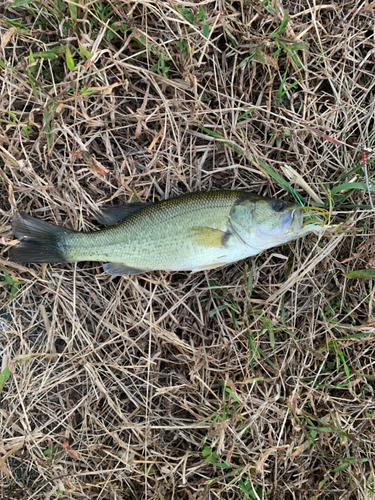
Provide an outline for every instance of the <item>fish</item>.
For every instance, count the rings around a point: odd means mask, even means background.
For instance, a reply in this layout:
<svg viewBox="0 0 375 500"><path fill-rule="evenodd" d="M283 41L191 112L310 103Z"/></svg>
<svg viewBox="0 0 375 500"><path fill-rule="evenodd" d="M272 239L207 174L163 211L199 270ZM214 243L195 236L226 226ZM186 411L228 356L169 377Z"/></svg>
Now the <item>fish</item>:
<svg viewBox="0 0 375 500"><path fill-rule="evenodd" d="M81 232L55 225L22 212L16 212L12 220L12 232L19 242L9 250L11 259L21 263L68 263L84 261L104 262L103 270L112 276L137 275L153 271L186 271L197 272L213 269L254 256L267 249L298 239L303 223L303 215L299 205L280 199L267 198L247 191L218 190L214 191L189 193L166 200L152 203L131 203L113 206L103 210L97 218L98 222L107 226L99 231Z"/></svg>

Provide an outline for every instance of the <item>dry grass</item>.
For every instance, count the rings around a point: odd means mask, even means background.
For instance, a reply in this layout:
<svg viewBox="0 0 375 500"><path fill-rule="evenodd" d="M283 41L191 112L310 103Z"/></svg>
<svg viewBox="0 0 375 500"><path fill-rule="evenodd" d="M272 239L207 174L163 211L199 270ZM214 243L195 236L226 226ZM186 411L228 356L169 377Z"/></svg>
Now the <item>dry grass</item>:
<svg viewBox="0 0 375 500"><path fill-rule="evenodd" d="M372 280L345 280L343 272L374 266L374 221L366 189L341 192L339 186L352 181L364 183L358 144L371 145L374 137L374 11L364 2L257 1L107 0L92 2L26 0L19 8L2 2L1 33L1 262L12 282L1 287L0 343L2 359L0 414L0 494L3 499L241 499L374 499L374 290ZM10 216L16 209L79 230L90 230L97 209L136 197L145 202L195 190L246 189L265 195L289 197L273 173L277 173L305 198L307 193L284 175L287 164L297 172L315 197L324 201L333 189L333 224L347 223L345 232L332 233L318 240L314 236L207 274L155 274L138 277L110 278L97 264L21 266L6 260L12 240ZM286 8L291 16L285 33L278 33Z"/></svg>

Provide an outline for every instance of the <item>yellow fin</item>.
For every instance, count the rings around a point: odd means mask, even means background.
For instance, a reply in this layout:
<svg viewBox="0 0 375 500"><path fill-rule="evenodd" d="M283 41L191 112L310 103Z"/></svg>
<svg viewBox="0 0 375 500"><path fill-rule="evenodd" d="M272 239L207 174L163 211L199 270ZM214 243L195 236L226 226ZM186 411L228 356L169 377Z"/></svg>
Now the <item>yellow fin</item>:
<svg viewBox="0 0 375 500"><path fill-rule="evenodd" d="M207 227L193 227L192 230L193 238L194 242L203 247L225 247L228 240L231 235L231 233L224 232L220 230Z"/></svg>

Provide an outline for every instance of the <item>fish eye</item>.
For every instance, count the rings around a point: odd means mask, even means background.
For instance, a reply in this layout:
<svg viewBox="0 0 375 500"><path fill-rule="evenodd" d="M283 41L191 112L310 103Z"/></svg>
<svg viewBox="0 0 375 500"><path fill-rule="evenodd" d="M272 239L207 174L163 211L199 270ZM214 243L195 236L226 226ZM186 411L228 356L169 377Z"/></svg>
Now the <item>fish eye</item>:
<svg viewBox="0 0 375 500"><path fill-rule="evenodd" d="M272 209L276 212L281 212L285 210L285 203L283 201L279 200L274 200L272 204Z"/></svg>

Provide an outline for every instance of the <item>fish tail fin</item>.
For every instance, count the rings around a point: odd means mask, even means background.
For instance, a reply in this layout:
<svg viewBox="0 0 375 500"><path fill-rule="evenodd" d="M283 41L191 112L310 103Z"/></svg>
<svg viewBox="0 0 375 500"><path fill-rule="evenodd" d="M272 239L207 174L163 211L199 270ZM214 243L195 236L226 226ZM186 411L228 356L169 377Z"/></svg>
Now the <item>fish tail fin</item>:
<svg viewBox="0 0 375 500"><path fill-rule="evenodd" d="M60 227L30 216L21 212L17 212L12 219L12 230L16 238L20 240L18 244L10 249L10 253L11 259L23 263L60 263L67 262L64 256L64 251L66 247L66 236L74 231Z"/></svg>

